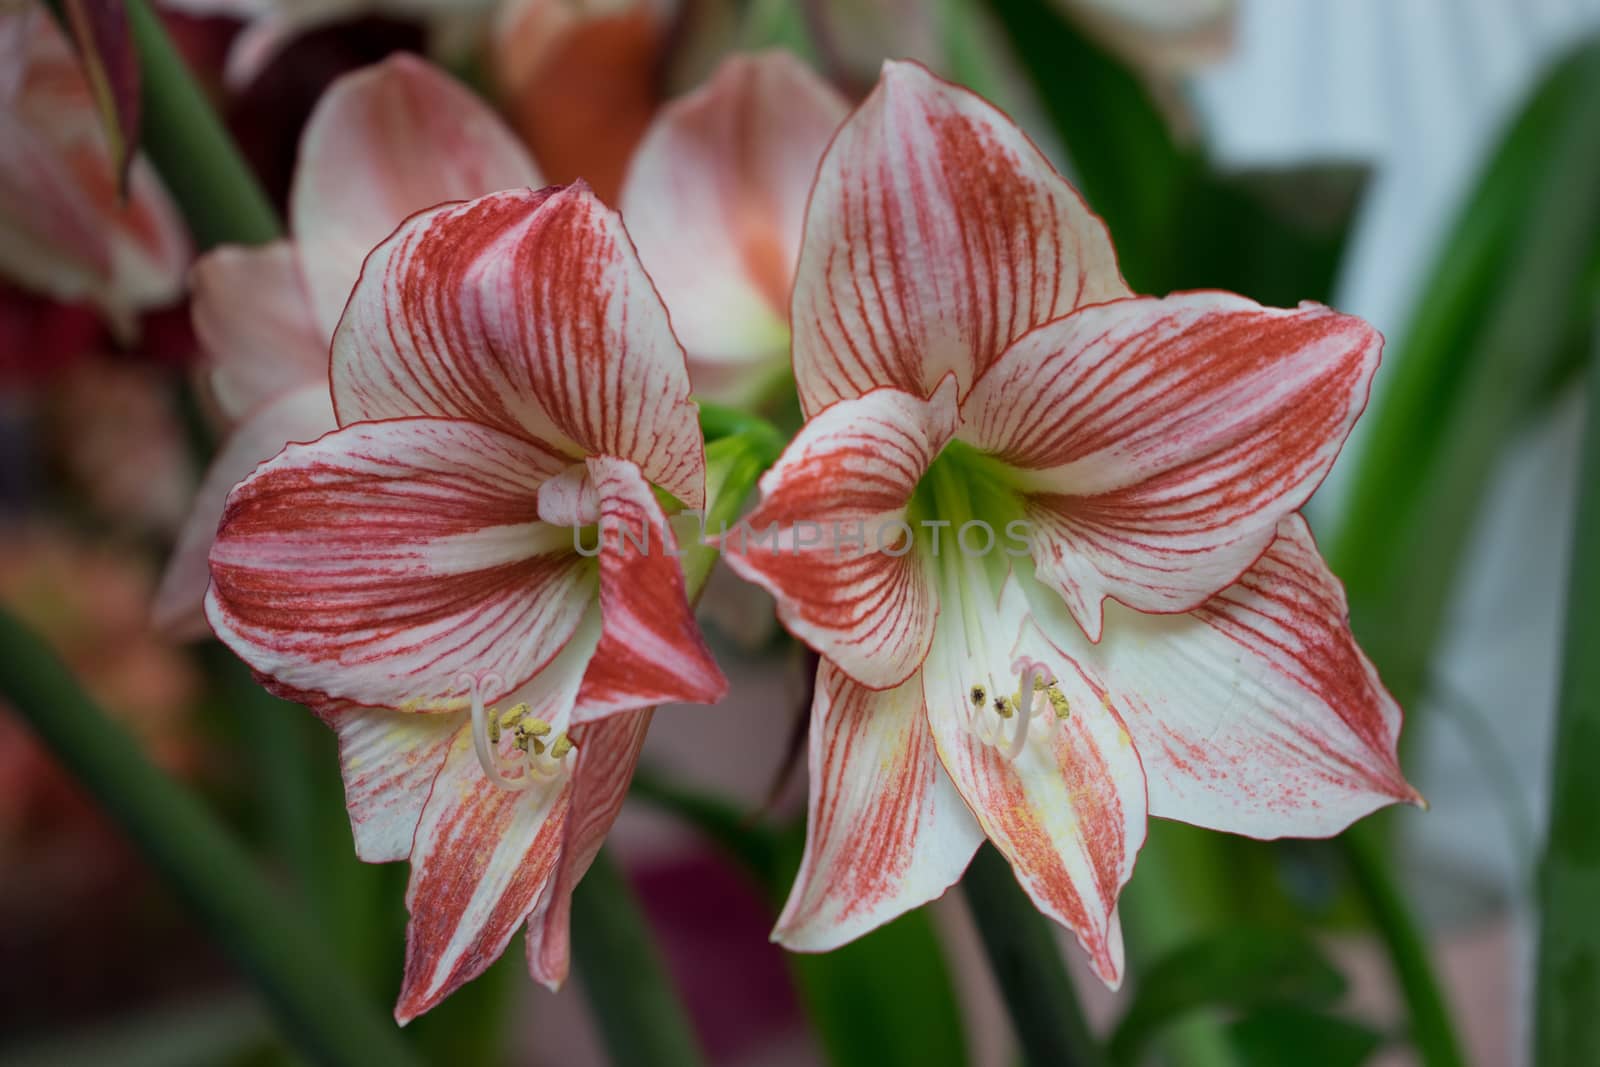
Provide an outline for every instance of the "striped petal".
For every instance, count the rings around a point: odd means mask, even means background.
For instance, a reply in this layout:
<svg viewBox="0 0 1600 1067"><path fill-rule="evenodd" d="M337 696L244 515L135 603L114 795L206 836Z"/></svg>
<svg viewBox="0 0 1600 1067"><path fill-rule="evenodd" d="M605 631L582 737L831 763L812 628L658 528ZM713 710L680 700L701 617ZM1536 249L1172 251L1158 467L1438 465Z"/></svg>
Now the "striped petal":
<svg viewBox="0 0 1600 1067"><path fill-rule="evenodd" d="M434 782L467 723L466 714L417 715L383 709L348 706L327 711L321 716L337 733L342 776L357 856L366 863L383 863L406 859L411 855L416 831Z"/></svg>
<svg viewBox="0 0 1600 1067"><path fill-rule="evenodd" d="M507 192L418 214L372 253L332 345L332 381L340 423L428 414L467 418L513 433L555 443L574 456L607 455L635 462L649 479L694 508L704 501L704 454L682 350L673 335L664 309L617 216L580 184L557 190Z"/></svg>
<svg viewBox="0 0 1600 1067"><path fill-rule="evenodd" d="M568 977L570 960L570 910L573 891L597 855L604 840L619 815L637 764L653 711L649 709L618 715L575 728L571 736L578 747L573 772L571 811L566 823L561 855L556 873L527 922L526 954L531 976L555 992Z"/></svg>
<svg viewBox="0 0 1600 1067"><path fill-rule="evenodd" d="M468 199L504 189L544 184L524 149L502 122L476 95L440 70L411 55L399 54L337 80L320 100L303 134L290 202L291 230L299 247L322 337L332 336L367 254L411 214L444 202Z"/></svg>
<svg viewBox="0 0 1600 1067"><path fill-rule="evenodd" d="M1023 332L1078 307L1127 295L1104 225L1089 212L1076 192L1007 116L971 93L942 81L913 63L889 62L873 92L842 127L822 162L808 211L793 297L794 366L803 406L812 415L834 401L887 385L927 395L946 373L956 373L962 392Z"/></svg>
<svg viewBox="0 0 1600 1067"><path fill-rule="evenodd" d="M1114 989L1121 981L1124 959L1115 901L1131 873L1146 830L1146 786L1138 755L1107 693L1094 678L1043 640L1030 618L1017 578L1007 580L997 602L989 582L946 583L938 637L923 674L929 719L941 761L987 835L1010 862L1019 882L1041 912L1075 932L1097 974ZM1024 669L1030 665L1047 673L1070 712L1063 718L1024 681ZM1000 697L1027 698L1039 706L1029 716L1016 711L1002 719L989 703ZM1026 730L1013 756L1011 742L1019 728ZM955 609L964 598L971 610Z"/></svg>
<svg viewBox="0 0 1600 1067"><path fill-rule="evenodd" d="M491 700L535 674L565 646L594 597L593 567L572 552L569 532L536 521L537 484L557 468L550 456L529 442L471 423L430 418L351 426L308 445L291 445L230 494L211 555L212 579L206 613L219 637L285 696L316 704L318 696L411 711L461 710L466 703L461 674L497 674L504 686L485 694Z"/></svg>
<svg viewBox="0 0 1600 1067"><path fill-rule="evenodd" d="M807 422L761 482L762 502L738 527L721 537L724 558L739 575L768 589L777 600L779 616L789 629L863 686L883 690L901 684L915 672L927 655L939 607L922 551L902 541L907 506L918 483L954 431L955 381L949 377L930 400L887 387L837 404Z"/></svg>
<svg viewBox="0 0 1600 1067"><path fill-rule="evenodd" d="M717 703L727 692L727 682L704 641L687 596L676 539L648 483L631 462L595 456L586 461L599 507L600 602L603 624L601 640L583 682L576 721L588 721L661 703Z"/></svg>
<svg viewBox="0 0 1600 1067"><path fill-rule="evenodd" d="M327 336L317 325L296 250L290 242L280 241L257 247L223 246L197 259L189 275L192 293L191 313L196 335L211 364L211 390L223 415L239 421L256 408L302 386L317 384L326 397L328 366Z"/></svg>
<svg viewBox="0 0 1600 1067"><path fill-rule="evenodd" d="M1303 518L1285 518L1270 550L1237 582L1188 615L1150 617L1113 605L1101 644L1091 651L1064 611L1036 612L1052 641L1093 662L1112 689L1149 775L1151 814L1260 838L1331 836L1382 805L1420 800L1401 774L1396 756L1402 714L1349 632L1344 591L1322 561Z"/></svg>
<svg viewBox="0 0 1600 1067"><path fill-rule="evenodd" d="M196 492L152 605L152 622L170 636L182 639L204 636L209 633L204 613L204 601L210 580L209 556L229 493L261 464L279 453L290 442L312 442L336 427L326 384L319 382L293 390L259 407L234 429L213 459Z"/></svg>
<svg viewBox="0 0 1600 1067"><path fill-rule="evenodd" d="M1140 611L1169 613L1191 610L1236 579L1270 545L1279 522L1305 502L1329 469L1363 405L1379 358L1381 337L1363 321L1311 303L1291 311L1263 308L1239 296L1208 292L1127 300L1081 310L1020 339L981 381L963 406L961 436L1017 468L1016 483L1028 497L1038 577L1061 594L1091 639L1098 639L1103 598L1111 596Z"/></svg>
<svg viewBox="0 0 1600 1067"><path fill-rule="evenodd" d="M620 208L641 256L672 315L673 325L689 354L691 375L696 393L731 402L748 398L776 373L787 369L789 353L789 299L808 195L823 151L849 109L844 98L787 51L729 57L703 87L663 109L635 154L621 193Z"/></svg>
<svg viewBox="0 0 1600 1067"><path fill-rule="evenodd" d="M939 762L924 707L922 679L915 677L897 688L879 692L863 689L826 660L819 665L810 728L810 782L806 848L800 870L773 937L794 951L829 951L936 897L959 879L984 835Z"/></svg>

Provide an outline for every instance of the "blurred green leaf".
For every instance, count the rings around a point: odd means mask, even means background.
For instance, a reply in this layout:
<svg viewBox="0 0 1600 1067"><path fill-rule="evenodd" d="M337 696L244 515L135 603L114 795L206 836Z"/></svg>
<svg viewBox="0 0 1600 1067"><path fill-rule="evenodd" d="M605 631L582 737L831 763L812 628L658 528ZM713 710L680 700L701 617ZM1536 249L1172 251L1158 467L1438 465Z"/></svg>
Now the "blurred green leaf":
<svg viewBox="0 0 1600 1067"><path fill-rule="evenodd" d="M1204 1007L1219 1006L1240 1009L1267 1003L1289 1003L1310 1006L1328 1005L1343 994L1347 983L1310 938L1292 929L1231 925L1210 930L1157 960L1140 978L1129 1007L1114 1031L1109 1047L1113 1064L1137 1064L1146 1045L1162 1026Z"/></svg>
<svg viewBox="0 0 1600 1067"><path fill-rule="evenodd" d="M1600 1062L1600 887L1600 781L1594 773L1600 761L1600 627L1594 605L1600 601L1600 338L1597 334L1591 366L1584 454L1578 487L1579 501L1569 580L1560 704L1553 749L1550 822L1538 888L1541 918L1536 986L1534 1061L1544 1067L1587 1067Z"/></svg>
<svg viewBox="0 0 1600 1067"><path fill-rule="evenodd" d="M1337 1016L1296 1007L1280 1006L1255 1011L1231 1024L1228 1030L1242 1067L1281 1067L1286 1063L1298 1067L1359 1067L1386 1043L1384 1035L1365 1025Z"/></svg>
<svg viewBox="0 0 1600 1067"><path fill-rule="evenodd" d="M835 951L823 954L788 954L788 961L809 1015L831 1063L840 1067L959 1067L966 1063L966 1047L959 1006L937 935L925 910L917 910ZM643 769L635 777L632 794L686 821L746 868L761 886L774 908L781 907L798 870L805 838L800 826L778 829L757 822L722 799L681 787Z"/></svg>

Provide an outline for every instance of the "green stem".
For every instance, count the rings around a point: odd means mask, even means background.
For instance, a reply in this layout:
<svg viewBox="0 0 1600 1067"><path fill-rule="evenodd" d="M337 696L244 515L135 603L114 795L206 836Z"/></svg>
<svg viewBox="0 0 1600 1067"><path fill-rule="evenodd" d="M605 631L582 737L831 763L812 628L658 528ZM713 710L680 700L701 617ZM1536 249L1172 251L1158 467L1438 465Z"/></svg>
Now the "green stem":
<svg viewBox="0 0 1600 1067"><path fill-rule="evenodd" d="M1407 1004L1411 1037L1424 1067L1462 1067L1466 1063L1446 1001L1432 967L1426 940L1416 926L1405 899L1389 874L1384 855L1382 836L1374 824L1364 824L1348 830L1340 840L1353 881L1384 942Z"/></svg>
<svg viewBox="0 0 1600 1067"><path fill-rule="evenodd" d="M1600 756L1600 630L1594 607L1600 595L1600 345L1597 341L1595 360L1591 361L1587 420L1576 529L1571 553L1561 694L1552 761L1551 814L1539 886L1541 920L1536 984L1534 1061L1547 1067L1582 1067L1600 1062L1600 925L1595 906L1600 898L1600 787L1593 772Z"/></svg>
<svg viewBox="0 0 1600 1067"><path fill-rule="evenodd" d="M415 1061L393 1023L374 1010L327 951L323 942L272 892L241 847L198 801L159 771L143 756L137 741L93 704L47 647L25 627L0 610L0 691L74 777L96 796L108 816L117 821L227 953L254 979L294 1042L311 1062L329 1065L406 1065Z"/></svg>
<svg viewBox="0 0 1600 1067"><path fill-rule="evenodd" d="M1006 860L991 846L985 845L978 851L961 884L1027 1062L1035 1067L1080 1067L1104 1063L1101 1051L1079 1006L1076 991L1062 961L1053 929L1020 888Z"/></svg>
<svg viewBox="0 0 1600 1067"><path fill-rule="evenodd" d="M670 1067L703 1063L691 1028L632 891L606 851L602 850L574 893L571 920L573 952L577 970L589 994L588 999L614 1067Z"/></svg>
<svg viewBox="0 0 1600 1067"><path fill-rule="evenodd" d="M203 249L222 243L262 244L281 236L282 228L273 208L212 107L145 0L126 0L128 20L139 60L143 122L142 145L183 214L198 245Z"/></svg>

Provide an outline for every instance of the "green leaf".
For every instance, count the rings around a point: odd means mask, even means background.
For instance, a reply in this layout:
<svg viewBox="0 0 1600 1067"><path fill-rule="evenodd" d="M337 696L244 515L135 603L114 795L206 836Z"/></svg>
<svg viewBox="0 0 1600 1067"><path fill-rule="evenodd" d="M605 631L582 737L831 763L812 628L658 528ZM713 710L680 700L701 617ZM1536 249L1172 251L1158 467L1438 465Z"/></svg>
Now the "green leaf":
<svg viewBox="0 0 1600 1067"><path fill-rule="evenodd" d="M1589 376L1589 395L1578 509L1569 582L1562 678L1552 766L1550 823L1540 874L1539 895L1541 918L1536 986L1534 1061L1546 1067L1586 1067L1600 1062L1600 878L1600 781L1594 773L1600 762L1600 625L1594 606L1600 602L1600 339L1597 335Z"/></svg>
<svg viewBox="0 0 1600 1067"><path fill-rule="evenodd" d="M1228 1032L1242 1067L1281 1067L1286 1063L1298 1067L1359 1067L1386 1043L1384 1035L1365 1025L1337 1016L1301 1008L1282 1006L1255 1011L1229 1025Z"/></svg>
<svg viewBox="0 0 1600 1067"><path fill-rule="evenodd" d="M1135 1065L1152 1036L1164 1025L1205 1007L1220 1006L1241 1009L1265 1003L1291 1003L1317 1007L1334 1002L1346 989L1345 980L1311 940L1297 930L1230 925L1209 931L1157 960L1140 979L1131 1003L1109 1042L1113 1064Z"/></svg>

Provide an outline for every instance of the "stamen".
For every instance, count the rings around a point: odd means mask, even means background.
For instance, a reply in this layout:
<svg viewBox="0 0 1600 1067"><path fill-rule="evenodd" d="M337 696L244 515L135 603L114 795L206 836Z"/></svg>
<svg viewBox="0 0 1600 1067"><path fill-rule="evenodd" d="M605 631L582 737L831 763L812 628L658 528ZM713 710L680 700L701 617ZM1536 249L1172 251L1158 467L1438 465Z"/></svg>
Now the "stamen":
<svg viewBox="0 0 1600 1067"><path fill-rule="evenodd" d="M470 696L472 732L475 753L486 776L492 784L510 791L522 791L534 784L527 774L513 779L506 774L508 768L499 758L495 747L498 743L500 722L498 714L493 720L494 726L491 734L490 713L484 706L482 687L493 684L498 690L504 683L497 674L487 673L480 678L466 673L457 678L457 686L465 684Z"/></svg>
<svg viewBox="0 0 1600 1067"><path fill-rule="evenodd" d="M1017 723L1013 734L1002 753L1008 761L1013 761L1021 754L1026 742L1037 697L1037 687L1040 677L1031 664L1023 673L1015 702L1018 706Z"/></svg>

